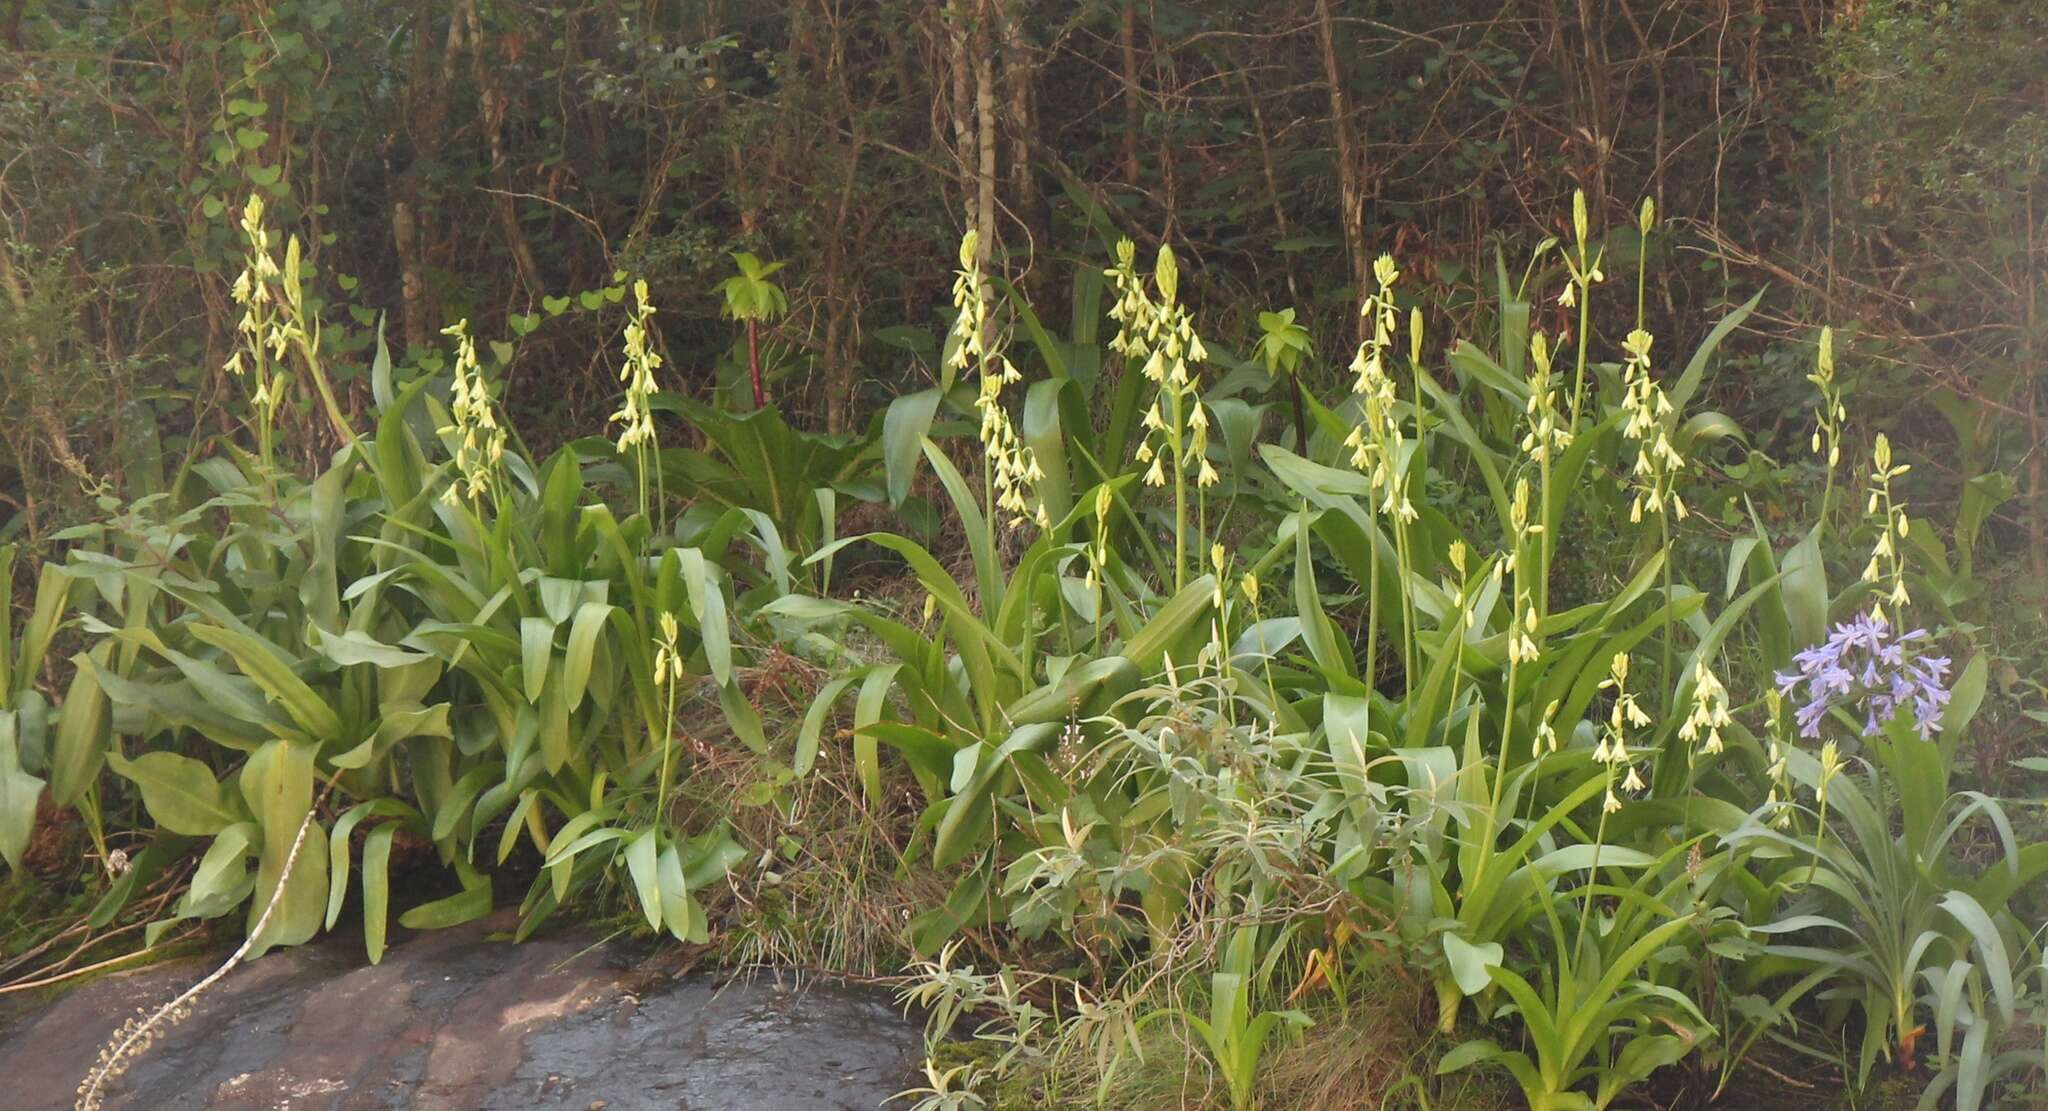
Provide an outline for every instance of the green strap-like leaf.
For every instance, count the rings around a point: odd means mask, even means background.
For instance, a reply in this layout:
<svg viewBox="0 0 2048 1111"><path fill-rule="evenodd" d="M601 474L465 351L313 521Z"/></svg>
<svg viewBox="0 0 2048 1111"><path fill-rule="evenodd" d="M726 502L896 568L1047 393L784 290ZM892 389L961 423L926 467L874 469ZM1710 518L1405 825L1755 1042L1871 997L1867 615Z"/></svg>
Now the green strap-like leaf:
<svg viewBox="0 0 2048 1111"><path fill-rule="evenodd" d="M663 904L661 888L657 876L657 829L649 826L626 840L624 851L628 874L650 929L660 930L662 924Z"/></svg>
<svg viewBox="0 0 2048 1111"><path fill-rule="evenodd" d="M809 707L800 726L792 759L792 771L798 776L807 775L815 764L824 725L835 702L846 689L860 677L858 673L833 678L823 685Z"/></svg>
<svg viewBox="0 0 2048 1111"><path fill-rule="evenodd" d="M568 706L572 712L580 707L586 695L600 636L614 607L606 603L584 602L578 608L572 621L564 659Z"/></svg>
<svg viewBox="0 0 2048 1111"><path fill-rule="evenodd" d="M251 755L240 776L240 789L262 835L257 880L247 918L252 928L282 881L284 892L251 951L258 954L274 945L297 945L311 939L322 925L327 898L327 834L314 819L287 877L283 867L312 808L314 784L313 750L309 747L275 739Z"/></svg>
<svg viewBox="0 0 2048 1111"><path fill-rule="evenodd" d="M17 710L0 711L0 855L12 870L20 871L21 857L33 834L38 800L44 786L43 780L24 771L19 760Z"/></svg>
<svg viewBox="0 0 2048 1111"><path fill-rule="evenodd" d="M323 741L342 735L342 721L327 700L296 674L279 648L252 635L222 626L199 624L191 627L192 634L198 639L225 651L235 660L237 667L283 707L296 723L316 740Z"/></svg>
<svg viewBox="0 0 2048 1111"><path fill-rule="evenodd" d="M489 913L492 905L492 890L488 877L472 871L464 877L466 886L458 893L414 907L400 916L400 924L408 929L426 930L448 928L481 918Z"/></svg>
<svg viewBox="0 0 2048 1111"><path fill-rule="evenodd" d="M900 506L908 495L915 476L915 469L942 395L938 389L934 388L896 398L887 409L883 422L882 447L887 495L892 505Z"/></svg>
<svg viewBox="0 0 2048 1111"><path fill-rule="evenodd" d="M74 675L62 703L62 709L50 759L49 778L52 801L61 808L75 804L96 779L109 743L109 706L97 680L98 668L105 664L113 645L104 643L89 652L73 656Z"/></svg>
<svg viewBox="0 0 2048 1111"><path fill-rule="evenodd" d="M107 759L112 770L136 783L150 816L161 828L191 836L212 836L248 817L241 807L235 805L207 767L197 760L168 751L147 752L130 761L117 751L109 751Z"/></svg>
<svg viewBox="0 0 2048 1111"><path fill-rule="evenodd" d="M685 548L678 551L682 577L691 607L697 616L699 635L702 641L708 669L714 681L721 686L729 685L733 666L729 627L724 597L702 551L695 548Z"/></svg>

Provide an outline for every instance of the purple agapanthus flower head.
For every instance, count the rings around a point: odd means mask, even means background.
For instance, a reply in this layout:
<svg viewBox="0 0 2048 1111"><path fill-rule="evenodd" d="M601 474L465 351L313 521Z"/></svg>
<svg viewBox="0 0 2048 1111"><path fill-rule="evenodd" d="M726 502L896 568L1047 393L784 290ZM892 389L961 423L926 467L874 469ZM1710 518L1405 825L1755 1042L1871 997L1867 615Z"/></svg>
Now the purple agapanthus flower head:
<svg viewBox="0 0 2048 1111"><path fill-rule="evenodd" d="M1822 721L1836 705L1863 709L1865 736L1877 733L1905 707L1913 710L1916 729L1922 738L1932 740L1951 694L1946 685L1951 659L1923 653L1920 644L1929 638L1925 628L1893 634L1885 618L1873 612L1836 625L1825 641L1795 655L1796 670L1776 675L1778 691L1793 698L1804 685L1804 699L1794 711L1801 736L1818 739Z"/></svg>

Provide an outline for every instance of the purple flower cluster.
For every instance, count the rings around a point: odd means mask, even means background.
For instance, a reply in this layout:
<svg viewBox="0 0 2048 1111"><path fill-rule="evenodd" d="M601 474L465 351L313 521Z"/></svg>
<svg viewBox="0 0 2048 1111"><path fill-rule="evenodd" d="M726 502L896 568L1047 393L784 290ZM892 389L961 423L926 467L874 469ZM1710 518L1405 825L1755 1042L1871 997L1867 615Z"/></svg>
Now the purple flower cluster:
<svg viewBox="0 0 2048 1111"><path fill-rule="evenodd" d="M1795 711L1801 737L1818 738L1822 721L1834 706L1860 707L1865 713L1864 735L1874 735L1903 708L1911 706L1920 737L1931 741L1951 694L1945 684L1951 661L1946 657L1919 654L1917 643L1929 637L1925 628L1894 635L1883 615L1871 614L1835 625L1826 641L1796 654L1797 670L1776 675L1778 691L1791 698L1803 682L1807 699Z"/></svg>

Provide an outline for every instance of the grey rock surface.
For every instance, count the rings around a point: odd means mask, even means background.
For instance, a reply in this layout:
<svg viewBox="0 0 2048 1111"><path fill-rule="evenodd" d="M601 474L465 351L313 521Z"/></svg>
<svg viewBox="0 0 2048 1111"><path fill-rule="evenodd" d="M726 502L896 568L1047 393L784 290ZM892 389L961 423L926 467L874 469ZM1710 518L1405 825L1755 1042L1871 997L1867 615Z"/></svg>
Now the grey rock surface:
<svg viewBox="0 0 2048 1111"><path fill-rule="evenodd" d="M891 1006L886 993L815 982L795 987L767 975L722 984L698 976L672 980L638 971L632 952L577 934L513 944L487 936L513 923L498 917L464 927L415 935L370 967L347 938L272 953L231 973L108 1087L108 1109L335 1109L470 1109L557 1108L581 1111L872 1109L909 1084L922 1046L920 1026ZM106 977L0 1023L0 1108L34 1111L72 1107L77 1087L114 1031L141 1008L160 1006L211 970L196 958Z"/></svg>

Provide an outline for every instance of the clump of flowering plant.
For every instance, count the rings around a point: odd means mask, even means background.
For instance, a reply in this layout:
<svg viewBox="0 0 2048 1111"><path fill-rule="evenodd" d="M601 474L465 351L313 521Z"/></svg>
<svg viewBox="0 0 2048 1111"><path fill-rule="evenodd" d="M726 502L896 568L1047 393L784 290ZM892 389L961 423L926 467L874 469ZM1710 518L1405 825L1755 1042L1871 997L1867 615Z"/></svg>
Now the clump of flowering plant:
<svg viewBox="0 0 2048 1111"><path fill-rule="evenodd" d="M1933 739L1951 694L1946 685L1951 659L1922 652L1920 645L1930 637L1924 628L1896 634L1882 613L1874 612L1835 626L1826 640L1795 655L1796 670L1776 675L1778 691L1789 698L1803 693L1805 701L1794 710L1801 737L1819 738L1822 720L1837 706L1863 710L1865 736L1877 733L1903 709L1912 708L1915 727L1923 739Z"/></svg>

